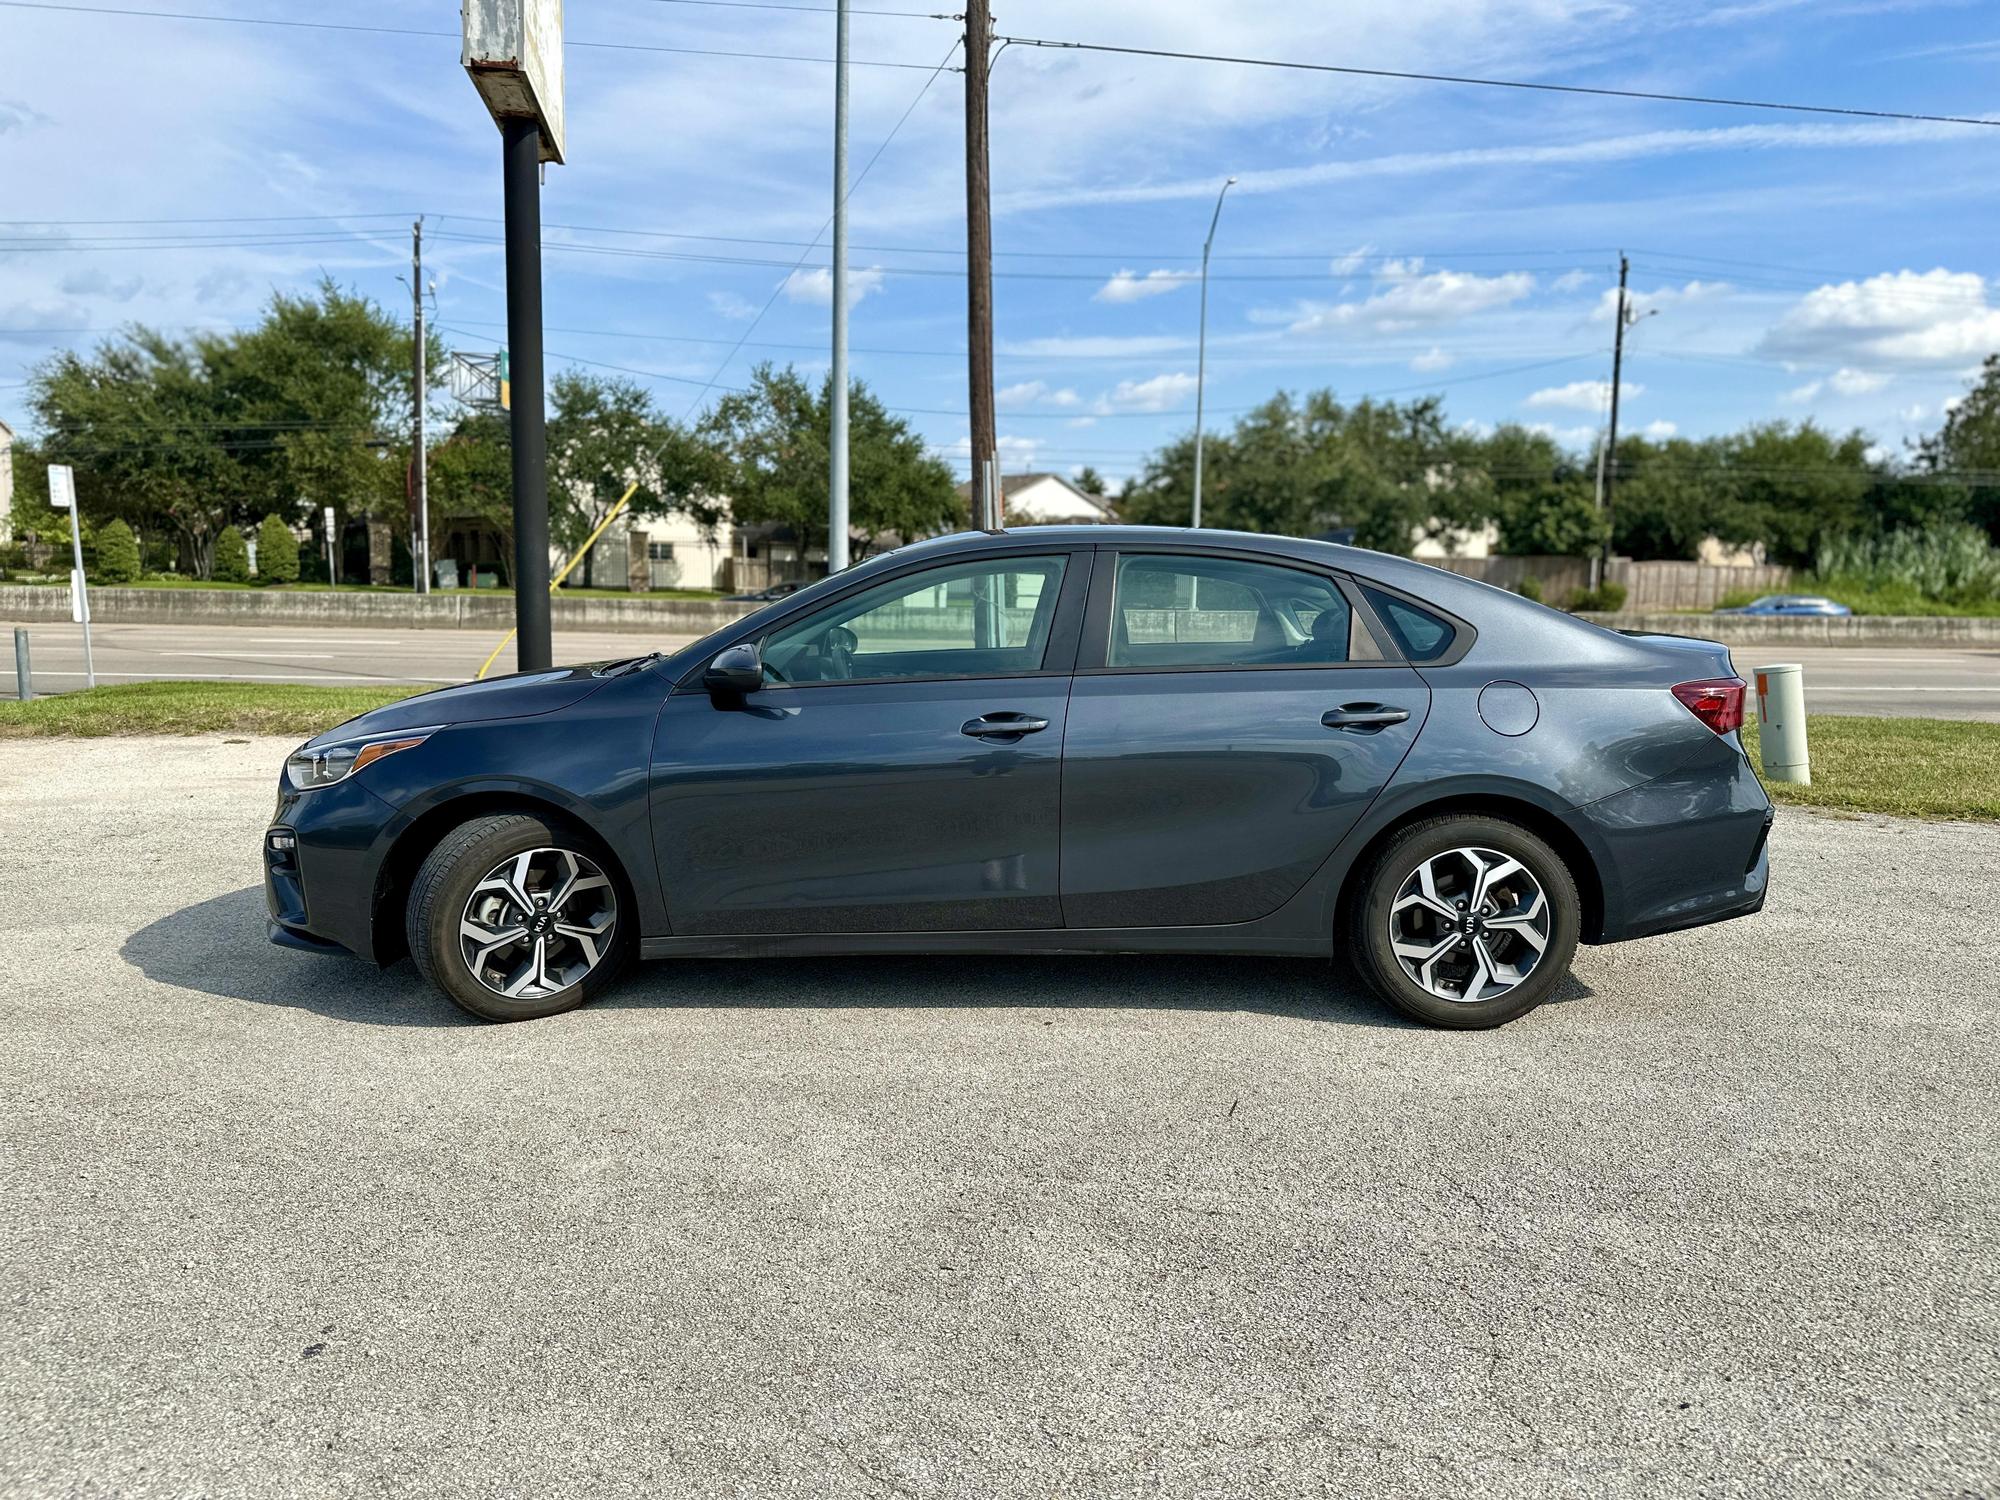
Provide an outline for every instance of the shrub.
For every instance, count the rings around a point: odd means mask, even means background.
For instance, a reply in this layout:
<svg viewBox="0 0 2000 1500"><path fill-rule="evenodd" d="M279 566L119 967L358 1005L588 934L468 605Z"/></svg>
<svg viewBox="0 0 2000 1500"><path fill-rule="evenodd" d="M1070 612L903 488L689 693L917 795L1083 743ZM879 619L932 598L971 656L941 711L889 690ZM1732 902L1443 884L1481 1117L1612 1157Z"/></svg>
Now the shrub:
<svg viewBox="0 0 2000 1500"><path fill-rule="evenodd" d="M1570 612L1594 612L1615 613L1624 607L1628 593L1626 585L1607 580L1594 589L1577 590L1572 596L1567 606Z"/></svg>
<svg viewBox="0 0 2000 1500"><path fill-rule="evenodd" d="M243 533L233 525L226 524L217 536L214 549L213 578L218 581L236 583L248 582L250 576L248 547Z"/></svg>
<svg viewBox="0 0 2000 1500"><path fill-rule="evenodd" d="M1535 602L1544 602L1544 588L1539 578L1533 575L1525 575L1516 586L1516 592L1523 597Z"/></svg>
<svg viewBox="0 0 2000 1500"><path fill-rule="evenodd" d="M1850 536L1830 537L1821 544L1816 560L1817 576L1850 580L1870 590L1911 589L1930 599L1982 601L2000 597L2000 554L1981 529L1964 523L1919 530L1907 529L1870 537Z"/></svg>
<svg viewBox="0 0 2000 1500"><path fill-rule="evenodd" d="M96 553L97 577L106 584L128 584L138 579L141 573L141 558L137 540L130 528L122 519L114 519L98 530Z"/></svg>
<svg viewBox="0 0 2000 1500"><path fill-rule="evenodd" d="M283 584L296 583L300 575L299 545L290 528L281 517L273 513L266 516L259 526L258 569L260 579L267 584Z"/></svg>

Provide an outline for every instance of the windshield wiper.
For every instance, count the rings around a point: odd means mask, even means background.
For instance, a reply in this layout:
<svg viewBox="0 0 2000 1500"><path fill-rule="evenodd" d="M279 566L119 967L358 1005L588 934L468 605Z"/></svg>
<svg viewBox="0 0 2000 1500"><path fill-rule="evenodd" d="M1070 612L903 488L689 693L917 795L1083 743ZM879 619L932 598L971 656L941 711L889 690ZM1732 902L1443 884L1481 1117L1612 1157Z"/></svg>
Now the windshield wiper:
<svg viewBox="0 0 2000 1500"><path fill-rule="evenodd" d="M617 660L598 668L594 675L605 678L621 675L637 670L654 661L662 658L664 652L654 651L643 655Z"/></svg>

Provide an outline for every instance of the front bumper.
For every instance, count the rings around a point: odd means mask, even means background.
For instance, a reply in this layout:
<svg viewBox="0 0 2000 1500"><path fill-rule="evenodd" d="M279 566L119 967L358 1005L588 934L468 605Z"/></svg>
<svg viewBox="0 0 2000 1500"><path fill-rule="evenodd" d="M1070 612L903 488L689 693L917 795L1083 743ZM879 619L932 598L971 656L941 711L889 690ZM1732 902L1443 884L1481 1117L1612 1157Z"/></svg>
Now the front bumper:
<svg viewBox="0 0 2000 1500"><path fill-rule="evenodd" d="M374 957L372 922L375 885L396 809L351 779L302 794L282 784L277 808L262 845L269 940L281 946L309 952L344 952Z"/></svg>

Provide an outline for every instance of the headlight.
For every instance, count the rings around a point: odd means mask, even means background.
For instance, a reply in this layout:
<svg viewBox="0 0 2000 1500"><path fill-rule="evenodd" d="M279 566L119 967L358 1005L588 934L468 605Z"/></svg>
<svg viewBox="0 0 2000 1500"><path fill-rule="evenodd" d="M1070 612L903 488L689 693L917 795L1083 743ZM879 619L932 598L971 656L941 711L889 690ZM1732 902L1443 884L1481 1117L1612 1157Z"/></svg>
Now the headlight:
<svg viewBox="0 0 2000 1500"><path fill-rule="evenodd" d="M287 758L286 777L291 786L300 791L312 790L339 782L377 760L424 743L435 730L425 729L376 738L364 737L317 746L302 746Z"/></svg>

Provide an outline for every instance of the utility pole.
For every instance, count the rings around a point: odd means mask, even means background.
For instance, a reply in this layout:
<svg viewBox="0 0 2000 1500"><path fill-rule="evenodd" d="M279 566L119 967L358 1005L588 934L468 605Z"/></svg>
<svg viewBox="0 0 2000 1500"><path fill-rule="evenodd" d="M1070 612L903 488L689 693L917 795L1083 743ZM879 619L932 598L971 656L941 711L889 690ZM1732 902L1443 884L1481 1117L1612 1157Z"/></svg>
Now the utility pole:
<svg viewBox="0 0 2000 1500"><path fill-rule="evenodd" d="M1611 533L1612 510L1616 476L1616 454L1624 335L1629 321L1627 294L1629 261L1622 251L1620 257L1608 430L1605 451L1600 455L1599 476L1600 503L1605 529L1597 571L1599 585L1607 580L1613 552Z"/></svg>
<svg viewBox="0 0 2000 1500"><path fill-rule="evenodd" d="M994 397L994 338L988 120L988 87L992 25L988 0L967 0L965 19L965 126L968 264L968 332L972 521L974 529L992 529L1001 524Z"/></svg>
<svg viewBox="0 0 2000 1500"><path fill-rule="evenodd" d="M414 427L412 458L415 505L412 560L416 593L429 594L431 587L427 492L427 342L423 299L422 242L422 218L413 222L413 253L411 286L413 299L413 393Z"/></svg>
<svg viewBox="0 0 2000 1500"><path fill-rule="evenodd" d="M829 574L845 571L849 560L849 397L847 276L847 173L849 97L849 0L838 0L836 26L833 241L832 246L832 360L830 402L830 500L827 558Z"/></svg>
<svg viewBox="0 0 2000 1500"><path fill-rule="evenodd" d="M1229 189L1238 179L1232 175L1225 182L1219 193L1202 256L1199 329L1195 458L1191 527L1198 530L1202 524L1203 444L1203 417L1205 382L1205 349L1206 309L1210 255L1224 200Z"/></svg>

